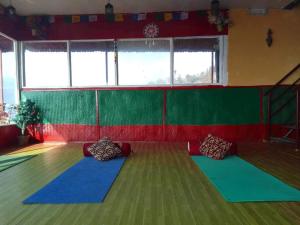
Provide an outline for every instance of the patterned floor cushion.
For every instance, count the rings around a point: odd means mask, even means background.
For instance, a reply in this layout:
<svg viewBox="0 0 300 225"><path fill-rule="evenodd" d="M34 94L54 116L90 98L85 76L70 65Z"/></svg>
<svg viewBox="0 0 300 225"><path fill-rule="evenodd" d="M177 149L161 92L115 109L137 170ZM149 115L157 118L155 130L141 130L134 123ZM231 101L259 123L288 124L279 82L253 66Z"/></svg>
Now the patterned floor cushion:
<svg viewBox="0 0 300 225"><path fill-rule="evenodd" d="M232 143L226 141L218 137L212 136L210 133L205 139L202 144L200 148L201 153L206 156L211 158L219 160L224 158L226 154L229 150L232 144Z"/></svg>
<svg viewBox="0 0 300 225"><path fill-rule="evenodd" d="M122 148L121 147L118 143L114 143L114 144L117 149L117 157L119 157L123 156L122 152Z"/></svg>
<svg viewBox="0 0 300 225"><path fill-rule="evenodd" d="M121 150L118 145L114 144L112 141L107 138L103 139L102 139L98 142L89 146L87 150L98 160L109 160L121 155Z"/></svg>

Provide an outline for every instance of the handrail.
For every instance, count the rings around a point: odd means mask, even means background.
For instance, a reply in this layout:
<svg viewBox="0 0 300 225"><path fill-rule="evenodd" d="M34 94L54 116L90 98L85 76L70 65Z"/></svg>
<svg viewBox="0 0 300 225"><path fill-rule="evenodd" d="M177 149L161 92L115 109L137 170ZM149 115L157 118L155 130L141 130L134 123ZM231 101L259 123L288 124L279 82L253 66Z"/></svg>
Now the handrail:
<svg viewBox="0 0 300 225"><path fill-rule="evenodd" d="M285 106L286 106L294 99L296 95L294 93L294 95L290 97L287 101L273 112L271 112L270 117L272 118L273 117L282 110L283 110Z"/></svg>
<svg viewBox="0 0 300 225"><path fill-rule="evenodd" d="M264 94L265 98L267 95L268 101L268 114L267 118L268 120L267 125L268 123L267 135L267 139L271 141L272 131L272 118L280 112L296 97L296 139L297 149L299 149L300 145L300 110L299 106L300 102L300 87L299 83L300 81L300 77L299 77L291 84L289 84L287 88L276 96L272 99L272 94L276 89L280 87L280 83L281 84L295 72L300 68L300 63L297 65L280 80ZM291 96L282 104L274 110L272 110L272 104L288 94L289 93L293 93L293 95ZM294 131L294 129L290 129L290 131L283 137L287 137L290 133Z"/></svg>
<svg viewBox="0 0 300 225"><path fill-rule="evenodd" d="M300 126L300 123L299 118L300 120L299 104L300 103L299 100L299 89L298 87L296 94L296 145L298 150L300 146L300 134L299 130Z"/></svg>
<svg viewBox="0 0 300 225"><path fill-rule="evenodd" d="M297 65L289 72L280 80L270 89L263 95L265 96L269 94L275 90L273 89L275 89L285 80L292 74L297 70L300 68L300 63Z"/></svg>
<svg viewBox="0 0 300 225"><path fill-rule="evenodd" d="M299 78L285 89L282 93L275 97L276 98L271 99L273 104L275 102L277 101L282 97L288 93L289 91L294 90L294 88L298 83L300 80L300 76Z"/></svg>

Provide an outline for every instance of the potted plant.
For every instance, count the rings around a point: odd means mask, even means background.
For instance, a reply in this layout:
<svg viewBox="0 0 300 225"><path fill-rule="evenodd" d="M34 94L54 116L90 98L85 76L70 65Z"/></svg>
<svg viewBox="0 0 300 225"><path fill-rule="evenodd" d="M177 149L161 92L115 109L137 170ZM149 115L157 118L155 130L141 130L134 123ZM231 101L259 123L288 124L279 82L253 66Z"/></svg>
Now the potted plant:
<svg viewBox="0 0 300 225"><path fill-rule="evenodd" d="M24 145L28 143L30 137L29 135L25 135L26 128L28 125L32 125L38 123L40 120L40 114L39 110L35 104L35 103L30 100L28 100L21 102L17 107L17 112L14 119L13 120L16 124L21 130L21 136L18 137L18 141L19 145Z"/></svg>

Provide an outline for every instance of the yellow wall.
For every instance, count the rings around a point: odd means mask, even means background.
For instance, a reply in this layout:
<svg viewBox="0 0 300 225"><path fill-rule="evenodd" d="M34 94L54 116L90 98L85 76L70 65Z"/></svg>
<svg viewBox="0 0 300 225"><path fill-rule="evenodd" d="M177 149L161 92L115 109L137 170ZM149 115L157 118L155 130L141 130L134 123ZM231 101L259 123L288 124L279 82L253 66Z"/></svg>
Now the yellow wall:
<svg viewBox="0 0 300 225"><path fill-rule="evenodd" d="M229 28L228 43L228 77L229 85L267 85L276 83L278 80L300 62L300 7L296 10L289 11L277 10L269 10L266 16L251 16L247 10L234 9L230 11L230 18L234 24ZM271 28L273 32L273 45L269 48L265 41L268 28ZM299 69L298 74L300 75Z"/></svg>

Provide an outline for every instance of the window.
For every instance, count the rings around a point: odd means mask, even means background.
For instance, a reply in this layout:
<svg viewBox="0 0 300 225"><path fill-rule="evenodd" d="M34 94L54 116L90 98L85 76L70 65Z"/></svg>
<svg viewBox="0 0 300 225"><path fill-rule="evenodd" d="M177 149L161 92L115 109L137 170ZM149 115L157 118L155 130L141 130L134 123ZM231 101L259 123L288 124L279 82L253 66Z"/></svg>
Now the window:
<svg viewBox="0 0 300 225"><path fill-rule="evenodd" d="M65 87L69 86L69 70L67 46L67 42L29 42L24 44L25 78L25 87Z"/></svg>
<svg viewBox="0 0 300 225"><path fill-rule="evenodd" d="M129 86L133 85L137 86L178 85L227 84L227 54L227 36L220 36L218 37L203 37L151 39L144 39L109 41L98 41L94 40L82 41L44 41L36 42L32 41L23 43L23 83L23 87L36 87L40 88L49 87L86 87L109 86Z"/></svg>
<svg viewBox="0 0 300 225"><path fill-rule="evenodd" d="M114 42L71 42L71 54L72 76L72 86L88 86L113 85L115 82L115 77L114 54Z"/></svg>
<svg viewBox="0 0 300 225"><path fill-rule="evenodd" d="M14 41L4 36L0 35L0 105L1 103L12 104L16 104L18 101L17 90L17 86L16 63L16 56L15 52Z"/></svg>
<svg viewBox="0 0 300 225"><path fill-rule="evenodd" d="M218 38L199 38L197 39L175 39L174 42L174 72L173 70L175 84L199 84L203 83L205 84L214 83L218 83L218 71L216 65L216 57L218 57L217 51L218 51Z"/></svg>
<svg viewBox="0 0 300 225"><path fill-rule="evenodd" d="M118 61L119 83L121 85L155 85L170 84L170 40L155 40L151 41L141 40L136 41L122 41L118 42Z"/></svg>

